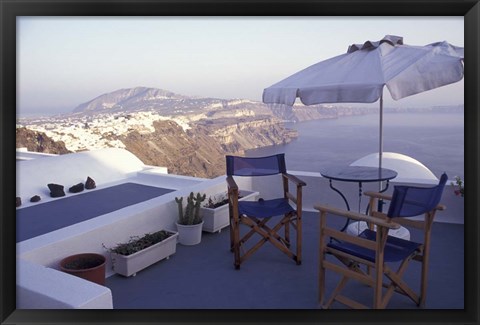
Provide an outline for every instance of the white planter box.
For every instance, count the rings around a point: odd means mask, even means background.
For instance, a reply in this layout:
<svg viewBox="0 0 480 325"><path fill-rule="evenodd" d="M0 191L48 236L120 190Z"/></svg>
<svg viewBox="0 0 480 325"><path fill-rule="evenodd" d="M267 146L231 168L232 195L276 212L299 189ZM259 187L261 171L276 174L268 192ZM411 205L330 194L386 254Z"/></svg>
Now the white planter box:
<svg viewBox="0 0 480 325"><path fill-rule="evenodd" d="M203 226L203 231L210 232L220 232L222 228L229 226L229 204L224 205L213 209L211 208L201 207L200 212L202 214L204 223ZM259 192L254 192L250 191L240 190L239 195L243 197L238 200L241 201L253 201L258 199Z"/></svg>
<svg viewBox="0 0 480 325"><path fill-rule="evenodd" d="M168 258L176 252L178 232L168 231L174 234L170 236L170 237L154 245L133 254L127 256L118 254L111 252L112 263L114 271L119 274L128 277L132 275L135 276L137 272L163 259Z"/></svg>

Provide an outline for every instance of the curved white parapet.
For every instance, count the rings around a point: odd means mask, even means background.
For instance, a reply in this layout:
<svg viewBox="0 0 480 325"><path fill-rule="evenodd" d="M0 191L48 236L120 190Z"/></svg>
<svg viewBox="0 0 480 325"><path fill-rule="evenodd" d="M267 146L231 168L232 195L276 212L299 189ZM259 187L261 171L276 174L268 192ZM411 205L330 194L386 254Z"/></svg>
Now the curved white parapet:
<svg viewBox="0 0 480 325"><path fill-rule="evenodd" d="M47 199L49 195L47 184L52 183L63 185L66 193L71 186L81 182L84 183L89 176L99 185L110 183L125 178L146 168L143 162L129 151L123 149L113 148L104 149L60 155L46 156L40 159L17 161L17 167L16 196L22 197L22 202L27 203L30 197L37 195Z"/></svg>
<svg viewBox="0 0 480 325"><path fill-rule="evenodd" d="M395 170L399 175L391 182L408 182L432 184L438 183L438 179L427 167L417 160L411 157L399 153L389 152L384 152L382 155L382 167L385 168ZM377 167L379 162L379 153L373 153L357 160L350 165L353 166L366 166Z"/></svg>
<svg viewBox="0 0 480 325"><path fill-rule="evenodd" d="M108 288L69 274L40 265L17 259L16 294L16 305L17 309L113 309L112 291Z"/></svg>

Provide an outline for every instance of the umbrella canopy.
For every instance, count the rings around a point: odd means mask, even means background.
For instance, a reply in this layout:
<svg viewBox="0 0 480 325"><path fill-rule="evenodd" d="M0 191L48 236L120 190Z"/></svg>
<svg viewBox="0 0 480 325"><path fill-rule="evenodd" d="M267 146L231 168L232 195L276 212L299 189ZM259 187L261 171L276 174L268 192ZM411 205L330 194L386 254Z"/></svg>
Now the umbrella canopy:
<svg viewBox="0 0 480 325"><path fill-rule="evenodd" d="M347 53L322 61L296 73L277 83L265 89L263 93L263 102L269 104L284 104L292 107L297 97L306 105L311 105L325 103L371 103L380 99L380 134L379 167L381 163L383 147L382 131L383 109L383 87L386 85L393 99L398 100L402 98L456 82L463 78L464 49L445 42L434 43L424 46L412 46L403 44L403 37L388 35L381 40L376 42L368 41L363 44L356 44L349 46Z"/></svg>
<svg viewBox="0 0 480 325"><path fill-rule="evenodd" d="M265 89L263 93L263 102L293 105L298 96L304 105L347 102L354 103L371 103L377 101L380 97L385 84L391 93L392 98L396 100L458 81L463 78L463 48L457 47L445 42L434 43L424 46L415 46L403 45L403 37L386 35L382 40L375 42L368 41L361 45L351 45L346 53L315 64Z"/></svg>

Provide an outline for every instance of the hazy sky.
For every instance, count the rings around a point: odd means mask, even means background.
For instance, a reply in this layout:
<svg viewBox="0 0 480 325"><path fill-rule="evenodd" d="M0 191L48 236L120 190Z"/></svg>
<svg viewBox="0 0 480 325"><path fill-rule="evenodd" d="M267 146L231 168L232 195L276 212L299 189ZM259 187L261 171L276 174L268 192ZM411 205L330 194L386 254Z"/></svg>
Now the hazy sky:
<svg viewBox="0 0 480 325"><path fill-rule="evenodd" d="M319 61L345 53L350 44L381 40L387 34L403 36L405 44L422 45L445 40L456 46L464 46L464 16L452 17L357 17L95 17L17 17L17 115L29 114L33 112L70 112L77 106L102 94L119 89L141 86L165 89L184 95L223 98L244 98L261 101L263 89L298 71ZM394 102L388 93L385 97L385 106L414 106L455 105L463 103L463 81Z"/></svg>

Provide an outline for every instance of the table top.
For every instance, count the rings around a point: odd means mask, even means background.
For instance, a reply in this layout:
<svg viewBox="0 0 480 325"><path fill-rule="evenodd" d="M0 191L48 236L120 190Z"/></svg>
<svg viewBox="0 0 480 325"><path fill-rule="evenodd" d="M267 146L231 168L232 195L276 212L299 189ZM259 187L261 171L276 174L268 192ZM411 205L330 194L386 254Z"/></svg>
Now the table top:
<svg viewBox="0 0 480 325"><path fill-rule="evenodd" d="M357 166L346 166L341 167L332 167L320 172L322 176L329 179L350 182L373 182L391 180L397 176L397 172L393 170L384 168L373 167Z"/></svg>

